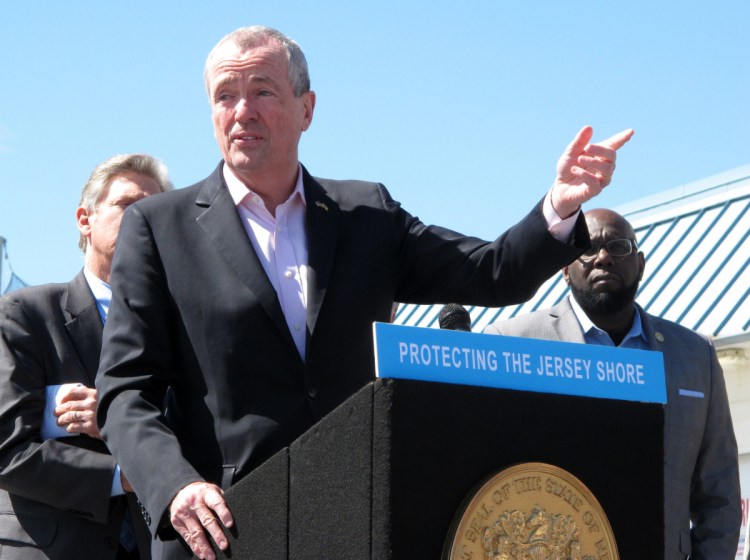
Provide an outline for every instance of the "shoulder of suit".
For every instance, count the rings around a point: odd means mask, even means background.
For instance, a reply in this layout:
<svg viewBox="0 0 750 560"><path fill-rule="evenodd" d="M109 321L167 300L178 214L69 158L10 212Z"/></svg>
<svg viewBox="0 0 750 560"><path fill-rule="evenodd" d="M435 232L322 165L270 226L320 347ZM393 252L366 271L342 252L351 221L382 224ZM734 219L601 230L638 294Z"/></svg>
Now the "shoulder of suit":
<svg viewBox="0 0 750 560"><path fill-rule="evenodd" d="M340 180L315 177L310 177L314 181L313 186L322 189L324 195L339 203L344 207L349 206L374 204L372 205L382 205L386 199L390 199L390 196L386 188L381 183L359 180Z"/></svg>
<svg viewBox="0 0 750 560"><path fill-rule="evenodd" d="M157 195L149 196L134 203L133 206L146 210L153 207L167 207L180 204L183 201L194 204L198 194L204 186L205 182L200 182L187 187L183 187L160 193Z"/></svg>
<svg viewBox="0 0 750 560"><path fill-rule="evenodd" d="M190 222L198 214L204 210L204 206L199 206L197 202L203 190L202 182L197 184L153 195L139 200L126 209L125 215L127 219L124 223L133 218L128 216L132 214L139 214L148 222L152 224L158 223L173 224L179 219L186 219Z"/></svg>
<svg viewBox="0 0 750 560"><path fill-rule="evenodd" d="M24 287L4 295L0 300L4 302L20 302L32 304L39 301L55 297L66 292L69 287L69 283L49 283L47 284Z"/></svg>
<svg viewBox="0 0 750 560"><path fill-rule="evenodd" d="M534 311L530 313L521 315L491 324L503 334L522 333L527 327L538 326L544 324L548 324L554 317L560 314L555 312L557 308L545 308L545 309Z"/></svg>
<svg viewBox="0 0 750 560"><path fill-rule="evenodd" d="M357 189L361 190L376 189L384 187L381 183L361 180L343 180L315 177L311 178L324 188L339 189Z"/></svg>
<svg viewBox="0 0 750 560"><path fill-rule="evenodd" d="M163 212L172 209L179 209L185 206L194 207L200 198L209 205L220 189L226 188L221 171L222 163L217 168L207 177L187 187L178 188L141 199L132 205L137 210L147 214L153 211Z"/></svg>
<svg viewBox="0 0 750 560"><path fill-rule="evenodd" d="M679 338L697 344L710 344L710 338L704 334L696 331L667 319L662 318L646 313L647 320L651 323L651 327L655 334L660 333L668 340L671 338Z"/></svg>
<svg viewBox="0 0 750 560"><path fill-rule="evenodd" d="M22 313L30 317L38 315L48 315L51 310L60 310L64 296L67 292L69 288L69 283L50 283L48 284L25 287L5 295L0 298L0 310L7 314Z"/></svg>

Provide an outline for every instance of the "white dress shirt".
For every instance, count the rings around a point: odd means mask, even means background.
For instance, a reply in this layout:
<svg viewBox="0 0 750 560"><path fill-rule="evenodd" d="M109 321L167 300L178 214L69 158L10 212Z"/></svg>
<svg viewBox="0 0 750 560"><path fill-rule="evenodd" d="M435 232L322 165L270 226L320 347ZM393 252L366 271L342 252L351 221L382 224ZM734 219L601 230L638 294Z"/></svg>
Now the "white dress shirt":
<svg viewBox="0 0 750 560"><path fill-rule="evenodd" d="M305 226L306 204L303 187L301 167L298 163L298 173L295 189L287 200L276 208L275 216L268 211L261 197L243 184L225 164L223 168L224 177L240 218L253 247L277 295L290 332L300 355L304 361L307 329L306 323L308 250Z"/></svg>

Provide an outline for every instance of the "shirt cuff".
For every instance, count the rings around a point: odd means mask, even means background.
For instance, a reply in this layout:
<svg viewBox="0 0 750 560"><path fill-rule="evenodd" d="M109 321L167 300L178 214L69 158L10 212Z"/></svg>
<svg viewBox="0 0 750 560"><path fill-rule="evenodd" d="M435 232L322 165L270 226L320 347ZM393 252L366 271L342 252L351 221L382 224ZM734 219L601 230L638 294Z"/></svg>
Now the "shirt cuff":
<svg viewBox="0 0 750 560"><path fill-rule="evenodd" d="M563 242L567 242L570 238L574 230L575 224L580 213L580 209L568 218L562 220L553 207L551 200L551 195L552 189L550 189L546 195L543 202L543 214L550 234L557 240Z"/></svg>
<svg viewBox="0 0 750 560"><path fill-rule="evenodd" d="M125 494L122 484L121 477L121 469L117 463L115 466L110 496L111 497L117 496Z"/></svg>

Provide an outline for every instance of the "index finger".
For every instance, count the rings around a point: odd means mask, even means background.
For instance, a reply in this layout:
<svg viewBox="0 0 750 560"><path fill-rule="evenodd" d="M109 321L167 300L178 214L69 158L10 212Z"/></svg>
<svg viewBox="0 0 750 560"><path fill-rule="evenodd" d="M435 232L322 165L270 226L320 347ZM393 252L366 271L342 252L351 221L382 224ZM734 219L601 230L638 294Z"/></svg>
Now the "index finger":
<svg viewBox="0 0 750 560"><path fill-rule="evenodd" d="M608 147L617 150L630 140L634 133L634 129L627 129L620 132L603 141L597 144Z"/></svg>
<svg viewBox="0 0 750 560"><path fill-rule="evenodd" d="M62 403L73 400L83 400L91 396L92 392L95 398L96 394L96 390L85 386L80 384L77 385L73 387L61 398L60 402Z"/></svg>

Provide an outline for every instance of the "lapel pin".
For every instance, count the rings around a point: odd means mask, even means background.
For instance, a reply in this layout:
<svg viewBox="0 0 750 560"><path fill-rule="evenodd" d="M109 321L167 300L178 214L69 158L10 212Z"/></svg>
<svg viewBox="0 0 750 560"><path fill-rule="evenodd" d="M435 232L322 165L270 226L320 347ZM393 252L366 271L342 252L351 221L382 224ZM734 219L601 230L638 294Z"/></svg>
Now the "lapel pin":
<svg viewBox="0 0 750 560"><path fill-rule="evenodd" d="M656 340L659 342L663 343L665 339L664 335L660 332L656 332L655 335Z"/></svg>
<svg viewBox="0 0 750 560"><path fill-rule="evenodd" d="M317 207L321 208L326 211L330 211L329 210L328 206L324 203L320 201L316 201L315 203Z"/></svg>

